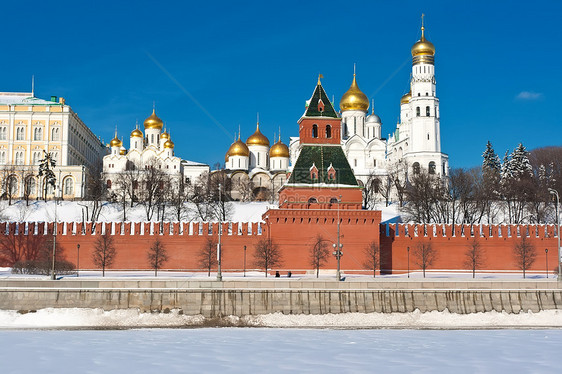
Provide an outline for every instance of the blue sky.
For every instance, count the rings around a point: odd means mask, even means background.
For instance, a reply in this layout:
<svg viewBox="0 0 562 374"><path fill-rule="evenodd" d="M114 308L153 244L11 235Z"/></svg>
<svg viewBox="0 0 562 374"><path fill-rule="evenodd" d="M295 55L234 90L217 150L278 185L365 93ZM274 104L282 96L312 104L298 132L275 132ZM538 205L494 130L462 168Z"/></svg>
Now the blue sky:
<svg viewBox="0 0 562 374"><path fill-rule="evenodd" d="M13 2L3 4L3 53L0 59L0 91L30 91L31 74L35 75L37 97L63 96L86 124L107 142L111 139L116 125L127 146L130 132L150 114L155 100L157 113L165 122L176 145L176 155L186 159L213 164L222 160L240 124L244 139L253 133L258 111L262 130L271 139L280 126L284 143L298 134L297 122L315 86L318 73L324 74L323 84L329 96L334 96L337 105L352 81L353 63L357 63L358 85L367 95L375 100L375 111L383 120L383 136L393 131L399 114L399 99L408 89L411 64L410 47L419 38L420 14L426 13L426 36L436 47L437 94L440 99L443 151L449 154L452 167L479 166L486 141L490 140L500 155L522 142L528 149L549 145L562 145L557 99L562 78L562 33L558 19L562 13L562 1L461 2L402 1L397 2L375 1L335 2L290 1L276 2L170 2L164 1L98 2Z"/></svg>

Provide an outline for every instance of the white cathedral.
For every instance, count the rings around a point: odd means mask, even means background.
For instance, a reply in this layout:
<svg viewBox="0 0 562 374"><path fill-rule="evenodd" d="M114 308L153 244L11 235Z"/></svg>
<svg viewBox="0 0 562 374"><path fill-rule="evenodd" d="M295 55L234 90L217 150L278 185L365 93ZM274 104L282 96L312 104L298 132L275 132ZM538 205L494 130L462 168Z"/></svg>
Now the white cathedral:
<svg viewBox="0 0 562 374"><path fill-rule="evenodd" d="M130 146L128 150L123 146L123 141L119 139L116 130L115 138L109 143L110 153L103 158L103 172L105 182L109 191L114 191L120 187L115 184L121 174L130 170L138 170L140 179L142 171L150 167L158 167L166 174L174 178L182 178L184 182L188 184L195 181L200 175L210 171L209 166L205 164L181 159L174 154L175 145L172 141L169 133L163 129L163 121L157 116L154 109L152 113L144 122L144 135L137 125L130 135Z"/></svg>
<svg viewBox="0 0 562 374"><path fill-rule="evenodd" d="M400 103L400 119L394 132L386 139L382 137L382 121L372 108L369 115L370 99L359 89L355 73L350 87L340 100L342 145L344 151L358 181L364 185L374 177L386 176L391 168L415 174L424 169L430 174L448 176L448 156L441 152L439 102L436 93L435 69L434 64L435 46L425 38L425 27L421 26L421 38L411 47L412 61L412 69L409 92L402 96ZM266 188L277 191L285 181L300 152L301 146L299 137L291 137L288 149L280 140L269 149L269 140L260 132L259 122L256 131L245 143L238 138L230 147L225 157L225 168L233 180L233 192L232 197L236 199L240 197L234 189L234 185L240 185L243 180L253 181L254 199L259 188Z"/></svg>

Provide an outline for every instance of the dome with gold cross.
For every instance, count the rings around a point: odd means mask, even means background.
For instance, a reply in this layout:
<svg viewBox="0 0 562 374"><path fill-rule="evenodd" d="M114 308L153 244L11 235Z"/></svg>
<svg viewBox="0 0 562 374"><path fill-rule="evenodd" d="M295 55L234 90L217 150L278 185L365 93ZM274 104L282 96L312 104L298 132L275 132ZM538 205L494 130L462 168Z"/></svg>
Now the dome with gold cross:
<svg viewBox="0 0 562 374"><path fill-rule="evenodd" d="M163 125L163 121L155 114L155 109L153 109L153 112L149 117L145 119L144 124L145 129L151 129L153 128L162 129Z"/></svg>
<svg viewBox="0 0 562 374"><path fill-rule="evenodd" d="M270 158L279 157L288 158L290 157L289 153L289 149L287 145L286 145L281 141L281 137L279 134L279 138L277 142L270 148L269 152L269 156Z"/></svg>
<svg viewBox="0 0 562 374"><path fill-rule="evenodd" d="M265 146L269 147L270 143L267 137L261 133L259 126L259 122L258 121L255 133L250 136L246 141L246 144L249 146L254 145L258 145Z"/></svg>

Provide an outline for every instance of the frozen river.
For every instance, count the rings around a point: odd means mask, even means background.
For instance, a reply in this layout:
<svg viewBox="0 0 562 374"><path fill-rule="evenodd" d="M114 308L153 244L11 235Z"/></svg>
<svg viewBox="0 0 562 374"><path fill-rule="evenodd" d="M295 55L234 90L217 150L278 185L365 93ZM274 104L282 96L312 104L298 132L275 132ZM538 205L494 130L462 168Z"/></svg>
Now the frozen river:
<svg viewBox="0 0 562 374"><path fill-rule="evenodd" d="M562 330L555 329L515 330L399 330L385 329L363 330L248 328L219 328L167 329L97 330L0 330L0 369L2 373L195 373L211 372L232 373L370 373L451 372L458 373L555 372L560 368L559 353L562 343Z"/></svg>

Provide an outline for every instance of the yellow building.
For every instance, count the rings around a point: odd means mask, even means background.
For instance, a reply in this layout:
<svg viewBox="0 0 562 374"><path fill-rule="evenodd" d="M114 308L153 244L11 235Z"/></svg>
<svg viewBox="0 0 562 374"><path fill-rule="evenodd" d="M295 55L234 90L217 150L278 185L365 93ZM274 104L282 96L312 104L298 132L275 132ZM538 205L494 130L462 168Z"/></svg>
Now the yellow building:
<svg viewBox="0 0 562 374"><path fill-rule="evenodd" d="M31 93L0 92L0 178L3 198L8 194L13 198L20 198L27 195L31 198L41 197L45 182L38 177L38 165L48 151L56 162L55 173L57 180L56 196L66 198L82 198L85 194L86 169L99 173L102 158L107 152L106 147L80 119L63 98L58 99L54 96L47 100L37 98ZM48 186L48 197L52 198L55 192Z"/></svg>

